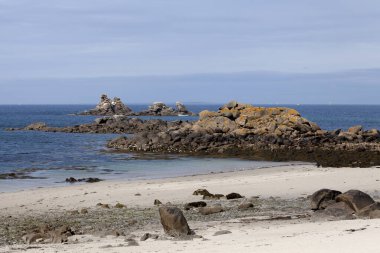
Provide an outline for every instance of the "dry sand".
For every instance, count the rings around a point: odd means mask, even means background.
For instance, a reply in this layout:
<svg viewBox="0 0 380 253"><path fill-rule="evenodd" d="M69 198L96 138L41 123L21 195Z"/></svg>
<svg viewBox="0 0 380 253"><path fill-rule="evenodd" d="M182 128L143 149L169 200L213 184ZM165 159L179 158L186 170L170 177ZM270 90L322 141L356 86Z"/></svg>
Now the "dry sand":
<svg viewBox="0 0 380 253"><path fill-rule="evenodd" d="M307 196L322 188L331 188L342 191L353 189L359 189L379 200L380 168L318 168L312 165L298 165L263 169L155 180L147 180L131 182L118 182L112 181L64 187L40 189L0 194L0 211L2 215L29 215L92 207L98 202L113 204L120 202L131 208L152 207L155 198L164 203L169 202L176 204L200 200L200 196L193 196L192 192L199 188L205 188L214 193L226 194L232 192L237 192L247 197L260 196L260 198L279 197L283 199L293 199ZM227 220L222 221L196 222L188 224L203 238L186 241L166 240L148 240L135 247L127 247L123 237L116 238L111 236L102 238L88 235L71 237L70 241L78 239L79 243L63 245L21 245L0 247L0 252L136 252L278 252L380 252L380 245L377 241L380 231L380 220L321 221L317 222L292 220L252 222L244 223L239 220ZM228 230L233 233L217 236L212 236L218 230ZM163 234L163 230L151 231L147 228L147 232L155 232ZM142 230L135 234L141 236Z"/></svg>

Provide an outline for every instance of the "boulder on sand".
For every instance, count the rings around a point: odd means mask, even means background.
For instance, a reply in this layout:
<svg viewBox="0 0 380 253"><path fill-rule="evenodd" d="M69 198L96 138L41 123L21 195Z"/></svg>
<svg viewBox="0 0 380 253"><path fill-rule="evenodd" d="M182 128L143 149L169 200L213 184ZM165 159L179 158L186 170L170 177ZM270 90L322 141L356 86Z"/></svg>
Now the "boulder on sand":
<svg viewBox="0 0 380 253"><path fill-rule="evenodd" d="M314 210L318 210L325 209L331 201L334 202L336 197L342 193L339 191L327 189L321 189L316 192L311 196L310 201L311 209Z"/></svg>
<svg viewBox="0 0 380 253"><path fill-rule="evenodd" d="M220 206L216 205L214 206L207 207L202 207L199 209L199 213L204 214L202 215L207 215L223 212L223 208Z"/></svg>
<svg viewBox="0 0 380 253"><path fill-rule="evenodd" d="M184 205L184 208L185 210L189 210L193 208L203 207L207 206L207 203L203 201L198 201L196 202L191 202Z"/></svg>
<svg viewBox="0 0 380 253"><path fill-rule="evenodd" d="M166 234L175 237L190 235L192 234L192 232L189 227L187 221L182 212L179 208L175 207L174 207L163 206L159 208L160 220Z"/></svg>
<svg viewBox="0 0 380 253"><path fill-rule="evenodd" d="M357 213L358 217L365 217L376 218L380 218L379 214L380 212L380 202L376 202L372 204L363 208Z"/></svg>
<svg viewBox="0 0 380 253"><path fill-rule="evenodd" d="M357 213L362 209L366 207L375 203L375 201L367 194L361 191L357 190L350 190L346 192L337 196L336 199L337 202L344 202Z"/></svg>

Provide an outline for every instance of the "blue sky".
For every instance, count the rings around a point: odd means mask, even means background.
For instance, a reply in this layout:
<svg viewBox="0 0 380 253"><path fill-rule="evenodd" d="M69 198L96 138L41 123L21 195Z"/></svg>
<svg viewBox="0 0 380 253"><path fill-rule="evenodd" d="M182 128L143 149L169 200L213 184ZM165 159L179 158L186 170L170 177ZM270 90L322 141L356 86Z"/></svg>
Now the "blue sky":
<svg viewBox="0 0 380 253"><path fill-rule="evenodd" d="M188 1L132 0L0 0L0 104L21 103L96 103L101 92L118 96L131 103L156 101L221 102L232 99L255 103L338 103L379 104L380 82L380 0L342 0L328 1L290 0L284 1L264 0L194 0Z"/></svg>

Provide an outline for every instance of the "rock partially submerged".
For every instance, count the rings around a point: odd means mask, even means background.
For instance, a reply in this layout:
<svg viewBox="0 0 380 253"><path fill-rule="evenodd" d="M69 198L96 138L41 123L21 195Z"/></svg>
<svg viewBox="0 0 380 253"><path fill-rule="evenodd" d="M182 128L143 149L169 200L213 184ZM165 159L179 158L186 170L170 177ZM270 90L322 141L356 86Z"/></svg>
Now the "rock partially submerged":
<svg viewBox="0 0 380 253"><path fill-rule="evenodd" d="M84 182L89 183L94 183L103 181L102 179L89 177L90 178L83 178L77 179L73 177L68 177L70 178L66 178L65 182L70 183Z"/></svg>
<svg viewBox="0 0 380 253"><path fill-rule="evenodd" d="M120 98L116 97L112 100L107 95L103 94L101 96L99 104L93 109L78 114L81 115L89 115L102 116L123 115L129 115L132 111L131 109L122 102Z"/></svg>

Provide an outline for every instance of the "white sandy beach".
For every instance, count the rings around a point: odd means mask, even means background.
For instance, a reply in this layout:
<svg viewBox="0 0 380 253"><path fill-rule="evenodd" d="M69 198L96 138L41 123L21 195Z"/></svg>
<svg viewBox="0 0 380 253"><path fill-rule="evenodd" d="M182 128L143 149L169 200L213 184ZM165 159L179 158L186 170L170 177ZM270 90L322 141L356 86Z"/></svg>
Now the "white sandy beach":
<svg viewBox="0 0 380 253"><path fill-rule="evenodd" d="M329 188L344 191L351 189L359 189L371 195L375 200L379 200L380 168L318 168L312 165L296 165L255 170L223 173L155 180L147 180L131 182L123 182L107 181L98 183L55 188L46 188L10 193L0 193L0 210L1 214L17 215L53 212L57 210L77 210L82 207L91 208L100 202L114 205L119 202L125 204L129 207L152 207L154 199L158 199L164 203L169 202L177 204L200 200L200 196L192 196L193 191L199 188L205 188L214 193L226 194L232 192L237 192L247 197L257 196L261 198L276 197L287 199L305 197L322 188ZM196 252L328 252L380 252L380 246L377 242L377 238L380 233L380 220L366 220L303 222L293 220L283 221L270 221L254 223L243 223L236 220L229 220L221 222L189 222L190 227L204 238L187 241L159 240L148 240L135 247L125 247L123 238L110 237L101 238L90 236L73 236L70 240L78 239L80 243L63 245L40 245L36 248L23 245L1 248L0 252L16 252L20 251L33 252ZM233 233L219 236L212 236L218 230L228 230ZM145 231L163 234L163 230L158 231ZM142 196L135 196L138 192ZM137 236L141 236L140 231Z"/></svg>

